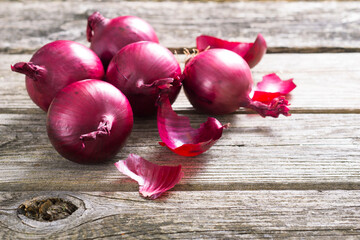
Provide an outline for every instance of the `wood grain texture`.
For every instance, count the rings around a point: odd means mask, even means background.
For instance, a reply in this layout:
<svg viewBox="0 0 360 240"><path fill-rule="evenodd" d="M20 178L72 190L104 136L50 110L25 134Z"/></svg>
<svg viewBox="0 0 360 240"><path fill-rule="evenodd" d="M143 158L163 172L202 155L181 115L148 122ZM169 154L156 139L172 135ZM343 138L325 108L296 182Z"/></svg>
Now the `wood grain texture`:
<svg viewBox="0 0 360 240"><path fill-rule="evenodd" d="M265 37L271 52L276 52L284 48L285 52L289 51L317 52L322 48L326 51L340 50L349 51L359 51L360 45L360 34L358 30L360 26L360 6L356 1L350 2L310 2L306 1L294 2L263 1L247 2L184 2L180 1L166 2L108 1L104 2L78 1L5 1L0 3L0 52L11 53L27 53L32 52L48 42L60 39L74 40L87 45L85 34L87 17L94 11L100 11L104 16L111 18L121 15L136 15L148 21L155 29L162 44L168 48L195 47L195 38L202 33L236 41L254 41L258 33L262 33Z"/></svg>
<svg viewBox="0 0 360 240"><path fill-rule="evenodd" d="M282 79L294 78L297 87L291 95L291 109L293 113L360 113L360 87L359 83L360 79L360 68L357 66L360 61L360 53L340 53L338 54L271 54L265 55L264 59L252 70L254 81L257 82L261 80L262 76L274 72L278 74ZM24 75L16 73L10 72L10 65L20 61L30 61L31 55L14 55L2 54L0 57L1 66L0 64L0 113L12 113L19 112L23 113L32 112L38 112L36 106L30 99L27 94L24 81ZM175 110L193 112L193 109L186 98L184 94L181 94L174 105ZM185 55L178 55L179 61L183 63L185 59ZM245 113L241 109L238 113Z"/></svg>
<svg viewBox="0 0 360 240"><path fill-rule="evenodd" d="M360 191L223 191L177 192L172 191L156 201L143 200L136 192L33 192L15 193L1 192L0 197L0 239L96 239L100 238L113 239L217 239L322 239L358 239L360 235L360 207L358 203ZM25 199L29 199L40 196L58 196L70 199L80 208L68 218L50 223L37 222L17 216L16 209Z"/></svg>
<svg viewBox="0 0 360 240"><path fill-rule="evenodd" d="M236 114L217 117L223 123L230 122L231 128L225 131L222 138L207 152L196 157L181 157L158 145L159 138L155 118L144 120L136 119L134 128L126 146L112 161L98 165L79 165L62 158L52 147L47 137L45 126L45 113L37 114L0 114L0 129L2 137L0 148L0 191L37 191L44 190L89 191L135 191L138 187L136 183L117 171L113 163L126 158L128 154L135 153L153 162L163 165L182 165L185 176L174 189L181 190L205 190L282 189L360 189L360 139L359 114L295 114L290 117L280 117L279 119L263 118L254 115ZM206 115L186 114L195 126L206 120Z"/></svg>

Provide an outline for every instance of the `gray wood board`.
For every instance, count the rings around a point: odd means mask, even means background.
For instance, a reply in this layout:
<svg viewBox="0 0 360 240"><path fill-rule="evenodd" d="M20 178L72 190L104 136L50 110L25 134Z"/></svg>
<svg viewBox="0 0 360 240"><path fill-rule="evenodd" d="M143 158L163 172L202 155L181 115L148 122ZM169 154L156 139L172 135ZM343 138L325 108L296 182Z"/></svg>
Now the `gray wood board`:
<svg viewBox="0 0 360 240"><path fill-rule="evenodd" d="M267 54L258 66L252 69L253 77L255 82L260 81L263 75L275 72L283 79L293 78L297 86L291 94L291 109L293 113L360 113L360 87L359 83L360 79L360 69L358 64L360 61L360 53L350 53L324 54ZM0 54L0 113L27 112L38 112L35 105L30 99L27 94L25 86L24 75L11 72L10 65L20 61L29 61L32 55L18 55ZM174 109L183 111L194 111L183 93L182 92L174 105ZM178 55L179 62L184 62L185 55Z"/></svg>
<svg viewBox="0 0 360 240"><path fill-rule="evenodd" d="M135 192L28 192L21 193L9 192L0 192L0 239L96 239L100 238L113 239L216 239L305 239L358 239L360 235L360 207L358 203L360 191L215 191L175 192L171 191L156 201L149 201L142 198ZM45 197L49 196L62 198L72 201L80 208L66 219L53 222L37 222L16 214L17 207L25 201L40 196Z"/></svg>
<svg viewBox="0 0 360 240"><path fill-rule="evenodd" d="M0 144L0 191L58 190L75 191L135 191L139 188L136 183L118 171L113 164L116 161L125 159L130 153L134 153L160 165L176 165L181 164L185 175L179 184L175 186L175 190L207 190L280 189L360 189L360 155L359 142L360 129L359 124L360 114L295 114L290 117L282 117L274 119L245 114L236 114L217 117L221 123L230 123L231 127L225 131L221 139L207 152L196 157L182 157L159 145L160 140L157 130L156 119L136 119L133 131L125 147L112 161L97 165L80 165L66 160L55 151L48 140L45 127L45 113L37 114L0 114L0 129L2 137ZM186 114L195 128L206 119L206 115Z"/></svg>
<svg viewBox="0 0 360 240"><path fill-rule="evenodd" d="M108 2L73 1L3 1L0 4L0 52L15 53L26 53L34 51L49 42L59 39L73 40L87 45L85 33L87 18L93 11L100 11L104 16L111 18L123 15L133 15L141 17L150 23L155 29L162 44L170 48L195 47L195 37L201 34L212 35L230 40L253 42L258 33L262 33L267 40L270 51L277 52L301 51L305 52L332 51L360 51L360 34L358 30L360 26L360 6L356 1L348 2L310 2L306 1L292 2L265 1L237 2L166 2L138 2L134 1Z"/></svg>

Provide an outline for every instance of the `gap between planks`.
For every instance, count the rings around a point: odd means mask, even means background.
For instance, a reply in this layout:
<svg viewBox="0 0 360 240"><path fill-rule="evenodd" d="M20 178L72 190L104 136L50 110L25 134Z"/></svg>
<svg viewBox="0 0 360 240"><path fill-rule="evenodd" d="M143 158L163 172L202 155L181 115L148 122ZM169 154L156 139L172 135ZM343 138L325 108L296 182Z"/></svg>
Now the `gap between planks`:
<svg viewBox="0 0 360 240"><path fill-rule="evenodd" d="M309 53L358 53L360 52L360 48L352 47L271 47L271 46L267 48L267 54L290 53L300 53L304 54ZM37 48L33 49L25 48L12 48L6 47L4 48L0 48L0 54L33 54L39 49ZM168 49L172 52L176 52L182 54L184 53L185 49L191 49L189 50L196 49L196 47L194 46L189 46L185 47L169 47Z"/></svg>
<svg viewBox="0 0 360 240"><path fill-rule="evenodd" d="M297 108L299 109L294 109L290 110L291 115L292 114L360 114L360 109L352 109L346 108L340 109L342 108L336 109L310 109L304 108L306 109ZM0 108L0 114L45 114L43 111L37 108L18 108L14 109L8 108ZM194 108L192 107L181 107L174 110L179 111L181 111L181 114L187 115L198 114ZM250 110L242 109L240 109L235 112L231 114L227 114L230 116L233 115L246 115L251 114L255 116L259 115L255 112Z"/></svg>

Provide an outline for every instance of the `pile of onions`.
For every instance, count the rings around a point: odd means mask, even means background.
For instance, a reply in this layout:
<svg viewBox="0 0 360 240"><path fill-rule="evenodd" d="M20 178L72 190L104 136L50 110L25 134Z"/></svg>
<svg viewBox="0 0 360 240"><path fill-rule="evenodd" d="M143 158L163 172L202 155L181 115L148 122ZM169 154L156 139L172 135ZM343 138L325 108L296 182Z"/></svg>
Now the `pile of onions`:
<svg viewBox="0 0 360 240"><path fill-rule="evenodd" d="M120 49L129 44L140 41L150 41L158 43L158 39L154 30L147 22L140 18L133 16L122 16L112 19L104 18L99 12L95 12L88 18L87 31L87 39L91 44L90 48L99 56L104 65L105 69L106 69L111 59Z"/></svg>
<svg viewBox="0 0 360 240"><path fill-rule="evenodd" d="M29 62L20 62L11 67L12 71L18 72L26 75L26 87L29 95L33 102L46 112L51 102L57 93L66 86L77 81L87 79L102 79L104 76L104 69L100 60L96 54L88 48L76 42L64 40L58 40L45 45L36 52L32 57Z"/></svg>
<svg viewBox="0 0 360 240"><path fill-rule="evenodd" d="M214 115L231 113L242 107L253 109L263 117L269 116L277 117L281 114L289 116L288 101L283 97L297 86L291 80L283 81L275 74L266 75L253 92L253 81L250 69L260 62L267 49L265 40L260 33L254 43L231 42L210 36L202 35L197 38L197 47L200 53L187 61L183 73L175 56L167 49L160 45L154 30L147 22L135 16L123 16L112 19L105 18L98 12L94 12L88 19L86 34L91 49L71 41L61 40L50 43L39 49L28 62L20 62L10 67L13 71L25 74L27 91L34 102L47 113L47 133L51 143L58 153L67 159L77 163L87 164L104 162L114 157L124 145L132 130L133 124L133 115L143 117L154 115L157 111L157 122L161 145L167 147L176 154L187 157L200 155L208 150L221 138L223 131L229 124L222 125L217 119L210 117L196 129L191 126L189 118L177 115L171 106L177 97L182 85L191 104L199 111ZM119 170L139 183L142 196L154 199L175 186L183 176L180 166L158 166L134 154L130 154L126 160L114 164ZM104 69L107 69L105 78L104 82Z"/></svg>
<svg viewBox="0 0 360 240"><path fill-rule="evenodd" d="M180 66L175 57L169 50L158 44L153 42L147 42L144 41L130 44L123 48L115 55L110 63L106 73L106 80L115 86L123 92L129 100L135 116L148 116L156 113L156 102L161 91L167 91L171 103L174 102L181 88L179 81L181 74Z"/></svg>
<svg viewBox="0 0 360 240"><path fill-rule="evenodd" d="M103 162L115 156L124 144L131 132L133 124L133 114L129 103L125 96L116 88L110 84L103 81L95 80L85 80L71 84L60 91L51 103L47 117L47 131L49 139L56 150L64 157L72 161L79 163L98 163Z"/></svg>

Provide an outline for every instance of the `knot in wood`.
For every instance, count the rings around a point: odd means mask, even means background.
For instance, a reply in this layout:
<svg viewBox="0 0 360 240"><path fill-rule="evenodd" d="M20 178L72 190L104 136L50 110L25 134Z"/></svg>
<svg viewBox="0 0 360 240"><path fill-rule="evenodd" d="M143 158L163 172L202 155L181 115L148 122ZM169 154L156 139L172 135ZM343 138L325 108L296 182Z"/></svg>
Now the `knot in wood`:
<svg viewBox="0 0 360 240"><path fill-rule="evenodd" d="M28 218L38 221L43 221L41 222L49 221L47 222L63 219L69 216L79 208L72 203L64 200L60 198L56 198L36 199L36 198L25 202L19 206L17 210L18 214L22 214Z"/></svg>

